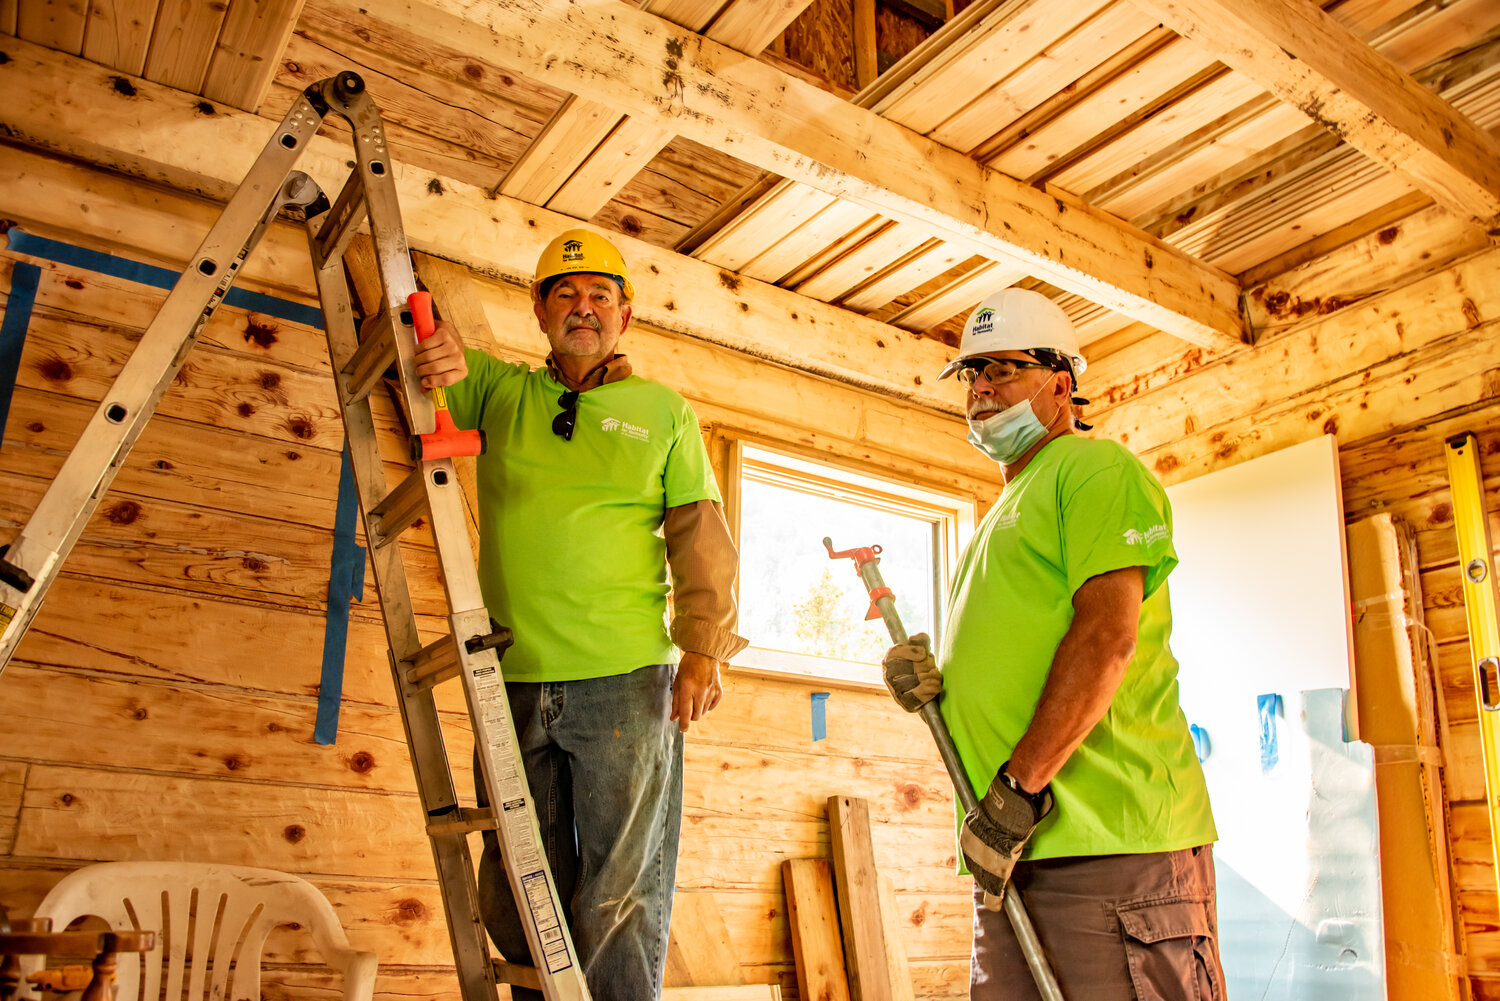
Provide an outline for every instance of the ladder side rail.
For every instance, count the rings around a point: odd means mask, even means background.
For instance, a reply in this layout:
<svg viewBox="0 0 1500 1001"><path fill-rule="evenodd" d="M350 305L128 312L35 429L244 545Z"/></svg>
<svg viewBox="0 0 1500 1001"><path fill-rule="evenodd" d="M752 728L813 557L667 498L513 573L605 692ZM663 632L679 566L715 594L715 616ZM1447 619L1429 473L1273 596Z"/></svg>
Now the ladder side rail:
<svg viewBox="0 0 1500 1001"><path fill-rule="evenodd" d="M277 212L285 206L305 204L311 193L306 176L291 169L323 119L308 98L300 95L193 256L191 266L182 274L112 384L26 525L4 553L0 576L0 672L8 664L61 567L178 372L189 350L233 283L241 266Z"/></svg>
<svg viewBox="0 0 1500 1001"><path fill-rule="evenodd" d="M415 687L407 679L407 668L424 647L417 629L399 541L393 540L386 546L371 544L369 549L390 652L390 662L407 742L422 804L428 820L457 812L458 804L432 689ZM368 397L352 395L341 371L357 348L357 337L341 261L335 261L316 273L351 458L368 540L374 539L370 515L386 494L387 482ZM496 994L486 932L478 918L477 878L465 837L438 836L431 839L435 866L441 885L447 923L464 1001L494 1001Z"/></svg>
<svg viewBox="0 0 1500 1001"><path fill-rule="evenodd" d="M470 653L463 640L488 634L490 628L464 518L458 478L451 458L421 462L429 516L452 624L479 765L477 781L481 782L498 817L496 826L506 870L546 1001L587 1001L589 994L566 922L566 914L546 858L497 657L491 649ZM402 392L415 435L436 429L435 405L415 374L416 337L406 302L416 288L378 110L365 94L331 107L351 122L360 175L365 187L365 203L395 345ZM403 669L397 683L404 688L410 683Z"/></svg>

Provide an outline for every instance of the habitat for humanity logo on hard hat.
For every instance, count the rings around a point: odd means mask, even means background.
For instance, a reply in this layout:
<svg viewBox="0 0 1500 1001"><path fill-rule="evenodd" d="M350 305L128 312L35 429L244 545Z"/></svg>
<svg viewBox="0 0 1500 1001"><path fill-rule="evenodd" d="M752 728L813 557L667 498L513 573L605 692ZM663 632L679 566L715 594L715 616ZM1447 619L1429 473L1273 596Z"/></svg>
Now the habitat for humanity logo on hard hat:
<svg viewBox="0 0 1500 1001"><path fill-rule="evenodd" d="M606 432L617 432L622 435L644 441L649 441L650 435L649 429L610 417L606 417L601 422L601 429Z"/></svg>
<svg viewBox="0 0 1500 1001"><path fill-rule="evenodd" d="M978 311L972 319L971 335L977 335L987 334L993 331L995 310L991 308L985 308Z"/></svg>
<svg viewBox="0 0 1500 1001"><path fill-rule="evenodd" d="M584 255L582 242L578 240L568 240L563 245L563 261L570 263L576 263L582 261Z"/></svg>

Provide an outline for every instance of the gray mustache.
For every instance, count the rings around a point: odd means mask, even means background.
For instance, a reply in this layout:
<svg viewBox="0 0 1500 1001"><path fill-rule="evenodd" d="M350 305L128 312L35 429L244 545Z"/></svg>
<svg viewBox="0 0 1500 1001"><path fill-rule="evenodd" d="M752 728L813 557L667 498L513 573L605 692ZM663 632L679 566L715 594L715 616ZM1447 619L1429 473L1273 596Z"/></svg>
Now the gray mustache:
<svg viewBox="0 0 1500 1001"><path fill-rule="evenodd" d="M596 316L590 315L578 317L570 317L567 329L571 330L582 326L586 326L596 331L601 330L601 322Z"/></svg>

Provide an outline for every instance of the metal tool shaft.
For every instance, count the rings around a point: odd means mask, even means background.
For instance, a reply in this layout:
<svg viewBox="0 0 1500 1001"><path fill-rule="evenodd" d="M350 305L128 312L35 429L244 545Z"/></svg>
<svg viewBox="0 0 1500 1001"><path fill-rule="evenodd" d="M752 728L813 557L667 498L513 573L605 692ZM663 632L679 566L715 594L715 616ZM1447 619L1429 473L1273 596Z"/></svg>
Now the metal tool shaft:
<svg viewBox="0 0 1500 1001"><path fill-rule="evenodd" d="M1013 928L1023 955L1044 1001L1063 1001L1063 996L1019 893L1013 888L1003 896L1003 909ZM830 538L822 540L831 557L851 556L855 561L858 572L894 643L908 643L908 636L895 607L894 598L885 584L878 568L878 547L835 553ZM933 699L922 707L919 714L928 726L954 787L959 802L967 814L978 806L978 799L940 712L938 699ZM985 893L985 906L992 910L1000 909L994 896Z"/></svg>

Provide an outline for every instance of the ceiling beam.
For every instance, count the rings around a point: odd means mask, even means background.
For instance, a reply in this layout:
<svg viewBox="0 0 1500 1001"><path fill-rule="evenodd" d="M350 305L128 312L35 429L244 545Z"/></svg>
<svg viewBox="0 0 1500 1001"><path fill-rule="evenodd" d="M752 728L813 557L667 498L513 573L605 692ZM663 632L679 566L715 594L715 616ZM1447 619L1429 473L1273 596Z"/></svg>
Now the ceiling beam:
<svg viewBox="0 0 1500 1001"><path fill-rule="evenodd" d="M1500 215L1500 143L1308 0L1134 0L1137 6L1162 19L1163 23L1331 130L1351 146L1405 178L1440 204L1474 220L1491 223Z"/></svg>
<svg viewBox="0 0 1500 1001"><path fill-rule="evenodd" d="M220 106L206 106L201 97L119 73L64 53L0 34L0 89L11 103L4 120L8 143L39 148L88 161L107 171L222 201L232 194L276 130L271 120ZM953 414L961 413L961 393L934 378L954 353L946 345L620 234L609 234L631 266L637 291L635 319L652 327ZM404 164L397 149L393 172L408 245L520 286L529 285L538 256L549 240L577 223L569 217ZM318 134L296 163L333 197L347 176L351 150L347 136ZM90 200L55 198L46 205L54 226L96 211ZM203 236L186 224L180 238L185 256ZM37 208L13 202L5 208L12 218L26 219ZM255 251L264 268L275 247ZM137 184L142 200L153 196L150 184Z"/></svg>
<svg viewBox="0 0 1500 1001"><path fill-rule="evenodd" d="M1227 275L1100 211L1041 192L794 77L625 4L516 0L360 0L359 11L421 38L431 39L592 101L613 104L621 110L777 174L805 183L893 218L910 221L977 254L1009 261L1055 285L1207 348L1224 349L1243 343L1238 284Z"/></svg>
<svg viewBox="0 0 1500 1001"><path fill-rule="evenodd" d="M591 219L674 137L672 132L634 118L620 115L611 105L573 98L563 104L502 182L501 191L581 219ZM692 31L700 31L722 44L752 55L767 47L812 0L733 0L726 6L719 0L645 0L640 8ZM573 148L558 149L559 137L569 137ZM603 135L595 135L596 124L606 118ZM535 191L545 191L544 197L534 197Z"/></svg>

